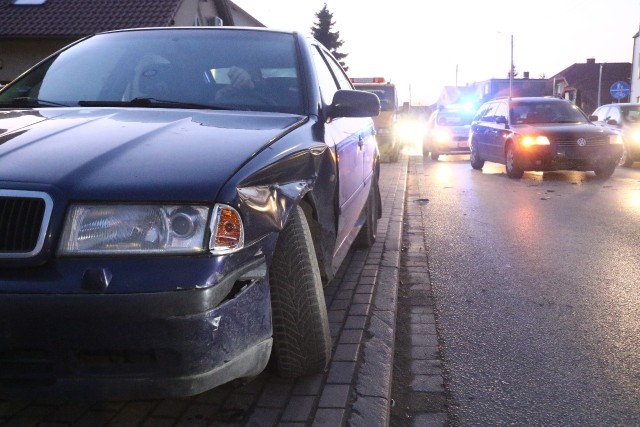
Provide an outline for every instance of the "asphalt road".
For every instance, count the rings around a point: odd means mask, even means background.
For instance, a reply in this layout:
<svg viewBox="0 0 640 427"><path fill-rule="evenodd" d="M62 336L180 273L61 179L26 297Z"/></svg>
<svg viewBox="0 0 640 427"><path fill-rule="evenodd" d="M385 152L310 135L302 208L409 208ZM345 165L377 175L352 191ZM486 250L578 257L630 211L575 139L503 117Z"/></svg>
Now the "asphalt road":
<svg viewBox="0 0 640 427"><path fill-rule="evenodd" d="M504 173L504 166L487 162L482 172L472 170L466 156L443 156L436 162L424 157L423 197L430 199L423 209L428 223L425 229L430 275L435 300L437 325L444 368L445 388L449 397L449 416L452 423L459 426L514 425L581 425L600 426L640 424L640 236L640 162L633 168L618 168L609 180L600 180L591 172L526 173L521 180L510 180Z"/></svg>

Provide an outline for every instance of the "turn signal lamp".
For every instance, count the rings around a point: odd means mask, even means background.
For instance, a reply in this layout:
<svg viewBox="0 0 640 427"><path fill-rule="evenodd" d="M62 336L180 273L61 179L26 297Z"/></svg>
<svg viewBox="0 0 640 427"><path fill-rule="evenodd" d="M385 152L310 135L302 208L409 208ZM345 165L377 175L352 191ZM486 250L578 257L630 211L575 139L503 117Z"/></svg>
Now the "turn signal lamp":
<svg viewBox="0 0 640 427"><path fill-rule="evenodd" d="M524 146L545 145L550 145L550 143L549 139L545 136L533 136L527 135L522 137L521 144Z"/></svg>
<svg viewBox="0 0 640 427"><path fill-rule="evenodd" d="M244 242L244 233L242 220L238 212L230 206L219 204L215 206L211 226L211 230L210 249L213 254L218 255L234 252L242 249Z"/></svg>
<svg viewBox="0 0 640 427"><path fill-rule="evenodd" d="M623 140L621 135L619 134L615 134L617 135L612 135L609 137L610 141L610 144L623 144Z"/></svg>

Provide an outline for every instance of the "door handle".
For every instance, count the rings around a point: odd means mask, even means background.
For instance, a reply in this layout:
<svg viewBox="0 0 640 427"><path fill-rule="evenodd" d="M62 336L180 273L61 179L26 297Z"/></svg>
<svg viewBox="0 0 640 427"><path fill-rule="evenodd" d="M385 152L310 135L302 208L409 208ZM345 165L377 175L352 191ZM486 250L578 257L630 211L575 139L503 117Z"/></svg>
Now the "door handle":
<svg viewBox="0 0 640 427"><path fill-rule="evenodd" d="M364 137L363 139L362 135L359 135L358 145L361 149L363 147L364 143Z"/></svg>

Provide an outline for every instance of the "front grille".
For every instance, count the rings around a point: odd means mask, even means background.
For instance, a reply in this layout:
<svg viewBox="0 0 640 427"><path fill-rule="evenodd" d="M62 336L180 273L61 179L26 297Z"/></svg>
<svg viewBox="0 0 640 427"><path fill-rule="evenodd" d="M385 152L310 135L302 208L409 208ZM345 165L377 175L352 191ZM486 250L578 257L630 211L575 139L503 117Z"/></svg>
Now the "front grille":
<svg viewBox="0 0 640 427"><path fill-rule="evenodd" d="M0 190L0 257L27 257L36 255L42 248L52 206L51 198L46 193L25 191Z"/></svg>
<svg viewBox="0 0 640 427"><path fill-rule="evenodd" d="M606 146L610 144L609 137L606 135L595 135L585 136L573 135L571 136L562 136L554 138L556 145L560 147L579 147L578 140L582 138L586 141L583 147L593 147Z"/></svg>

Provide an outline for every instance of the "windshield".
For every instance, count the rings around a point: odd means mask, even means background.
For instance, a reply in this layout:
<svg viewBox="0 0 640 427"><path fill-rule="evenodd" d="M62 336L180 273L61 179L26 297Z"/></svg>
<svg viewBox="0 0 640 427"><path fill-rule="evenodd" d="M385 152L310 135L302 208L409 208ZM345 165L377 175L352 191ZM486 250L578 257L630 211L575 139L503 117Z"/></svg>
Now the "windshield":
<svg viewBox="0 0 640 427"><path fill-rule="evenodd" d="M0 105L18 105L17 101L31 101L39 106L68 105L98 105L102 103L124 103L139 99L169 102L176 108L182 103L187 109L195 106L284 112L302 114L303 107L294 40L291 35L278 33L259 33L243 31L202 31L185 29L169 31L129 31L97 35L75 45L40 65L15 82L0 94ZM229 90L238 79L234 73L243 73L251 78L251 84L237 90ZM152 106L158 103L147 103Z"/></svg>
<svg viewBox="0 0 640 427"><path fill-rule="evenodd" d="M626 106L621 107L622 117L624 122L631 123L640 124L640 104L636 105Z"/></svg>
<svg viewBox="0 0 640 427"><path fill-rule="evenodd" d="M369 85L357 84L355 89L362 90L376 94L379 98L382 111L395 111L397 108L397 96L395 86L391 85L382 84L374 85Z"/></svg>
<svg viewBox="0 0 640 427"><path fill-rule="evenodd" d="M515 102L511 103L510 120L511 124L531 124L554 123L587 123L588 120L584 113L576 106L568 102L560 101L538 102Z"/></svg>
<svg viewBox="0 0 640 427"><path fill-rule="evenodd" d="M470 125L474 117L474 112L454 111L439 111L437 119L437 124L441 126L459 126Z"/></svg>

